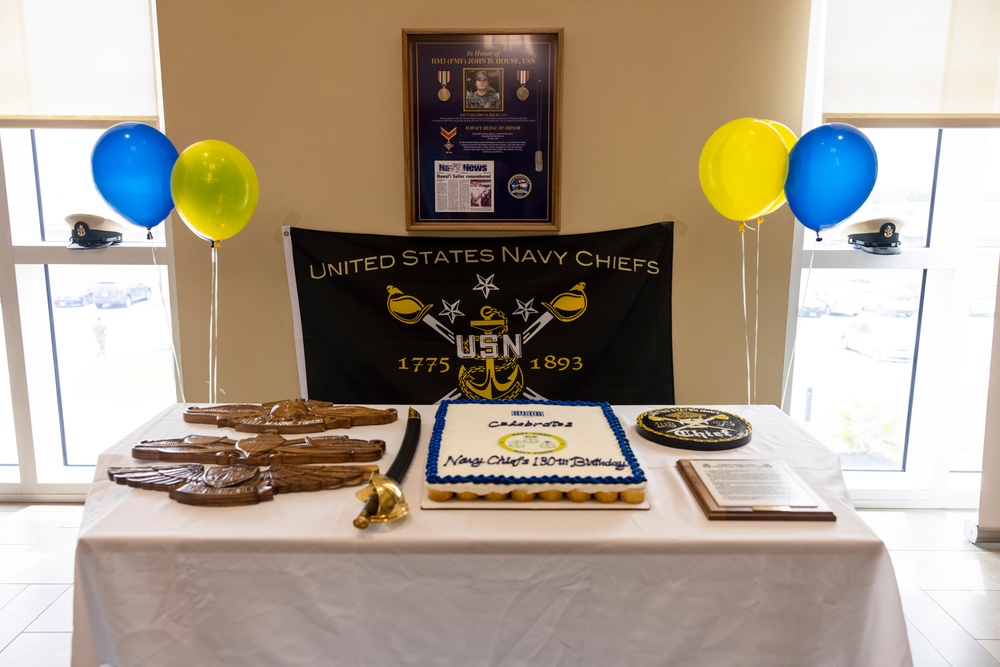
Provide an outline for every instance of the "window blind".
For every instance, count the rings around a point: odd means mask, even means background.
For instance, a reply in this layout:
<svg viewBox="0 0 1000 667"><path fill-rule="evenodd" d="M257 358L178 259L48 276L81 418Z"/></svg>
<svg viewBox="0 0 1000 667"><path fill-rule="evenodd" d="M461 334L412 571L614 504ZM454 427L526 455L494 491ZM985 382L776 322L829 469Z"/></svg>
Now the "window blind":
<svg viewBox="0 0 1000 667"><path fill-rule="evenodd" d="M135 0L0 0L0 116L37 117L94 116L156 116L158 112L154 49L150 3Z"/></svg>
<svg viewBox="0 0 1000 667"><path fill-rule="evenodd" d="M896 114L983 114L1000 113L1000 2L992 0L829 0L827 4L823 113Z"/></svg>

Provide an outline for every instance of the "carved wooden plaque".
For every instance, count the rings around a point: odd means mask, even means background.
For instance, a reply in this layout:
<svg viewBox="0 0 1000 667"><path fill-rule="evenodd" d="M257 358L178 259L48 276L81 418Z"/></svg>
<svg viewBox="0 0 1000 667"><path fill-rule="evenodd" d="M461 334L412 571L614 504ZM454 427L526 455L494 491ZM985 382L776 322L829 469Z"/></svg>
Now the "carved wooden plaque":
<svg viewBox="0 0 1000 667"><path fill-rule="evenodd" d="M347 428L364 425L380 425L394 422L397 418L397 411L392 408L382 410L360 406L347 406L306 399L292 399L259 404L228 404L205 407L189 407L184 414L184 420L189 423L212 424L221 427L231 427L241 432L264 433L286 433L290 434L311 433L336 428Z"/></svg>
<svg viewBox="0 0 1000 667"><path fill-rule="evenodd" d="M166 466L112 467L108 469L109 479L117 483L147 490L168 491L171 498L183 504L214 507L248 505L271 500L274 494L322 490L361 484L379 471L377 466L310 466L277 464L262 468L239 464L206 467L196 463Z"/></svg>
<svg viewBox="0 0 1000 667"><path fill-rule="evenodd" d="M241 464L249 466L284 464L304 465L309 464L377 461L383 456L386 446L385 441L352 439L345 435L313 436L289 440L275 433L266 433L235 440L221 436L189 435L182 438L149 440L142 441L132 448L132 455L135 459L212 464Z"/></svg>

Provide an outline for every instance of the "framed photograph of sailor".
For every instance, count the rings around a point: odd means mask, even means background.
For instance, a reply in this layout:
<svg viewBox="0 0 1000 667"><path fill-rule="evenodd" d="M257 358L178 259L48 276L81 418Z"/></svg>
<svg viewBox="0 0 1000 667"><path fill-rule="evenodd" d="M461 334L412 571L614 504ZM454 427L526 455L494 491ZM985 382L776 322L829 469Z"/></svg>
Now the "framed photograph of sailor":
<svg viewBox="0 0 1000 667"><path fill-rule="evenodd" d="M464 73L465 89L464 106L463 110L467 112L496 111L502 112L504 108L502 95L503 89L503 69L496 69L465 68Z"/></svg>
<svg viewBox="0 0 1000 667"><path fill-rule="evenodd" d="M559 227L560 127L561 105L562 29L459 30L441 31L403 29L405 197L407 230L446 231L557 231Z"/></svg>

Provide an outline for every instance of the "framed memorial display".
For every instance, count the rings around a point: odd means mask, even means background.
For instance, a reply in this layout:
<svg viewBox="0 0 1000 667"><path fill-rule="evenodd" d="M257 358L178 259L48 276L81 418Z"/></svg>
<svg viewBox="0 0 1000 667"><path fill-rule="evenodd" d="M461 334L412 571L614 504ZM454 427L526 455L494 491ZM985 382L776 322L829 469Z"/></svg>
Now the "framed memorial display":
<svg viewBox="0 0 1000 667"><path fill-rule="evenodd" d="M440 31L403 29L406 226L407 230L558 231L559 223L560 129L562 45L562 29L507 29L483 31L460 30Z"/></svg>

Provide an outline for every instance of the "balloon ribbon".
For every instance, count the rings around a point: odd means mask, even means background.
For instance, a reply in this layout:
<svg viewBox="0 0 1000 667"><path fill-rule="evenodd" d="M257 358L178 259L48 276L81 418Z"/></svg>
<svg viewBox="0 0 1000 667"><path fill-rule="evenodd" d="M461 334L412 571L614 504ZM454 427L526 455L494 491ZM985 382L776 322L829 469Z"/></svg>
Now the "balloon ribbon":
<svg viewBox="0 0 1000 667"><path fill-rule="evenodd" d="M743 297L743 308L747 372L748 404L754 404L756 400L756 371L758 351L759 325L759 285L760 263L760 236L759 227L763 220L763 215L757 219L757 228L750 227L744 223L740 222L741 242L741 266ZM754 324L753 359L751 364L750 338L748 310L747 305L748 297L746 275L746 265L745 232L748 229L758 234L755 245L756 250L754 296L755 305L754 312Z"/></svg>
<svg viewBox="0 0 1000 667"><path fill-rule="evenodd" d="M219 245L217 241L212 241L211 267L210 321L209 362L209 403L217 403L217 349L218 327L218 251Z"/></svg>

